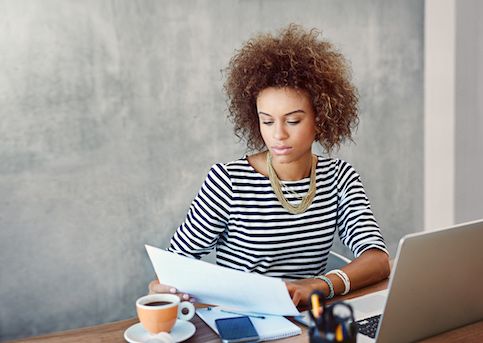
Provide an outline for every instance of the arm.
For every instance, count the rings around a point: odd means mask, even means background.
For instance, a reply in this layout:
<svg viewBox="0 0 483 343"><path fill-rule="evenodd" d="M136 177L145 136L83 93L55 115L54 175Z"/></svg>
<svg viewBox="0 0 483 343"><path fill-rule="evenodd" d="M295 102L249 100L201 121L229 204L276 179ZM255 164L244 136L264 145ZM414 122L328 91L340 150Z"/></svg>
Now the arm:
<svg viewBox="0 0 483 343"><path fill-rule="evenodd" d="M388 253L378 225L371 210L369 201L366 195L359 175L349 163L338 160L337 178L338 204L337 225L339 236L343 244L350 248L356 258L349 264L340 269L346 273L350 280L352 290L372 284L387 278L389 274L389 262ZM287 283L287 287L295 303L304 304L313 290L317 289L322 291L325 295L329 295L329 288L325 281L318 279L307 279ZM332 282L336 296L344 291L344 285L341 279L336 275L331 274L327 276Z"/></svg>
<svg viewBox="0 0 483 343"><path fill-rule="evenodd" d="M340 269L346 273L351 282L351 290L358 289L378 282L387 278L390 272L389 261L388 255L384 251L377 249L368 249L350 263ZM321 290L326 296L330 293L328 286L323 280L313 278L301 280L291 281L286 282L287 288L292 299L295 305L301 305L305 306L311 293L315 290ZM340 294L344 291L344 285L341 279L337 275L331 274L326 276L333 282L335 295Z"/></svg>
<svg viewBox="0 0 483 343"><path fill-rule="evenodd" d="M185 220L179 227L171 239L168 250L178 254L198 259L210 252L215 246L221 233L226 229L230 214L231 198L231 181L227 171L223 165L217 164L211 168L200 190L191 205Z"/></svg>

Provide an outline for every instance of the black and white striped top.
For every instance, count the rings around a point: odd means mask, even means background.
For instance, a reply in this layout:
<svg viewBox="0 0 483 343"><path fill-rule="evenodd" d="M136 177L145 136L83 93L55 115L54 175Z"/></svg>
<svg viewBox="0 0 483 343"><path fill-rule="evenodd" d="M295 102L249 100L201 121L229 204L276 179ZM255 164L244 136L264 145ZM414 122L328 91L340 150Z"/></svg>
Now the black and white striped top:
<svg viewBox="0 0 483 343"><path fill-rule="evenodd" d="M216 164L211 168L199 192L192 203L186 218L172 237L168 250L186 256L198 258L216 248L216 264L249 272L254 272L272 276L298 279L323 274L336 229L342 242L351 249L356 257L371 248L377 248L387 252L384 242L358 174L351 165L342 160L318 157L316 172L317 190L313 202L305 212L300 214L292 214L282 207L272 189L269 179L255 170L245 157L226 164ZM284 185L303 196L307 193L310 183L310 177L297 181L283 181ZM284 192L287 199L293 204L300 202L293 194Z"/></svg>

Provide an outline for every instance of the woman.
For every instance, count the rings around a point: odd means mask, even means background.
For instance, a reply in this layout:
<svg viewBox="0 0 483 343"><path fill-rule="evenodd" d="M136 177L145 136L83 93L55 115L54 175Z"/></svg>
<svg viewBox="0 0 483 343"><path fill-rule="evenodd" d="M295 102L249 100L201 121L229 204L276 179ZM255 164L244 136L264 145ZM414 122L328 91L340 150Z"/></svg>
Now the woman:
<svg viewBox="0 0 483 343"><path fill-rule="evenodd" d="M178 254L198 258L216 248L216 264L236 269L284 278L289 292L295 305L305 305L311 292L317 288L330 297L380 281L389 275L389 267L387 251L358 174L347 162L337 159L320 157L312 154L312 144L317 140L329 153L343 141L351 138L351 131L357 124L357 92L349 80L348 68L342 55L334 50L331 44L318 38L318 31L307 32L292 23L277 36L265 35L258 36L247 42L230 61L225 89L229 99L230 117L234 123L237 136L246 140L249 149L260 152L226 164L217 164L212 167L200 191L192 203L186 219L171 239L169 250ZM340 237L342 242L354 252L355 259L339 271L324 275L327 258L336 232ZM156 280L149 284L150 292L177 292L174 287L161 284ZM190 299L189 294L179 294L183 299Z"/></svg>

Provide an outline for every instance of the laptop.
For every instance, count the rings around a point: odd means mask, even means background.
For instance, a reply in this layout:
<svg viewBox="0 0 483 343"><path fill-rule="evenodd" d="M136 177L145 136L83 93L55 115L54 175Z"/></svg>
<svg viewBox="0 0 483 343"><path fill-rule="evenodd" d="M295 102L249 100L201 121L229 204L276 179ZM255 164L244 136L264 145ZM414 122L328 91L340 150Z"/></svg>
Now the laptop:
<svg viewBox="0 0 483 343"><path fill-rule="evenodd" d="M406 235L400 241L387 290L344 301L353 306L355 318L359 325L358 342L408 342L422 339L475 322L483 320L483 219L435 231L428 231ZM309 322L307 314L295 319L307 325Z"/></svg>

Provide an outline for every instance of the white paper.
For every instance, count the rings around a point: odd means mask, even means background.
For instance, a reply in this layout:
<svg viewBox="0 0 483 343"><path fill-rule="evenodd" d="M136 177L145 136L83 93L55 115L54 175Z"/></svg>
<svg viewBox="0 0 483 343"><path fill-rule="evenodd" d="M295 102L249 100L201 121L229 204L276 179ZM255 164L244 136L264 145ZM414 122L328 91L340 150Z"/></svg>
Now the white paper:
<svg viewBox="0 0 483 343"><path fill-rule="evenodd" d="M177 288L179 292L187 293L196 298L198 302L223 306L241 310L266 314L292 316L301 315L292 301L284 282L280 279L253 273L244 272L223 267L198 260L185 257L147 245L145 246L154 268L160 282Z"/></svg>

